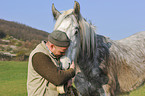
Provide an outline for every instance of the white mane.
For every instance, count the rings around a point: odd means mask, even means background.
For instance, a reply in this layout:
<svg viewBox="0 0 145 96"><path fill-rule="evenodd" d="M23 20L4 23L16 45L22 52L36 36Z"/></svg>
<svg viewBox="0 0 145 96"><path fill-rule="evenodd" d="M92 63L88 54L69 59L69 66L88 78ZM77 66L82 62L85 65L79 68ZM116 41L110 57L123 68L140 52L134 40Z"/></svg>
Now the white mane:
<svg viewBox="0 0 145 96"><path fill-rule="evenodd" d="M80 39L82 40L80 40L82 44L81 44L80 48L81 46L81 50L83 53L81 54L86 54L86 52L88 57L93 54L91 54L92 52L94 54L96 52L94 52L96 48L96 27L92 25L87 22L86 21L85 19L80 16L79 18L80 20L79 19L80 31Z"/></svg>

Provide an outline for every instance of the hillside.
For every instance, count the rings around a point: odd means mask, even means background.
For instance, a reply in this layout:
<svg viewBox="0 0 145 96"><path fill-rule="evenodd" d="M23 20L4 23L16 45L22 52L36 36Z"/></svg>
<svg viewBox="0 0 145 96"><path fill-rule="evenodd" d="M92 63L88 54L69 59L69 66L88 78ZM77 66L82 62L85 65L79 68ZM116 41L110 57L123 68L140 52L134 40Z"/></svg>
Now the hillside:
<svg viewBox="0 0 145 96"><path fill-rule="evenodd" d="M26 41L26 40L30 41L32 40L36 40L40 41L41 40L47 40L48 34L47 32L40 30L35 29L31 27L27 26L26 25L15 22L9 21L4 20L0 19L0 33L4 33L10 36L12 36L17 39Z"/></svg>
<svg viewBox="0 0 145 96"><path fill-rule="evenodd" d="M47 40L48 35L49 33L39 30L32 28L23 24L21 24L14 22L4 20L0 19L0 61L4 61L13 60L21 61L28 60L28 57L31 51L35 48L37 44L41 42L43 40Z"/></svg>

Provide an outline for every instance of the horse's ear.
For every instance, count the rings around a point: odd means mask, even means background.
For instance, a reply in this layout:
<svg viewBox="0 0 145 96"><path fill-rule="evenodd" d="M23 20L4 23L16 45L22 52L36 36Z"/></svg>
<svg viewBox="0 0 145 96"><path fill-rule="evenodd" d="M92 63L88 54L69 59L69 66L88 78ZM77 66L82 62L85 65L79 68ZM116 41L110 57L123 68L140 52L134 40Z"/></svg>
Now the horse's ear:
<svg viewBox="0 0 145 96"><path fill-rule="evenodd" d="M55 20L57 20L57 19L61 13L54 7L54 4L52 4L52 12Z"/></svg>
<svg viewBox="0 0 145 96"><path fill-rule="evenodd" d="M80 5L76 0L74 6L74 11L75 15L79 15L80 13Z"/></svg>

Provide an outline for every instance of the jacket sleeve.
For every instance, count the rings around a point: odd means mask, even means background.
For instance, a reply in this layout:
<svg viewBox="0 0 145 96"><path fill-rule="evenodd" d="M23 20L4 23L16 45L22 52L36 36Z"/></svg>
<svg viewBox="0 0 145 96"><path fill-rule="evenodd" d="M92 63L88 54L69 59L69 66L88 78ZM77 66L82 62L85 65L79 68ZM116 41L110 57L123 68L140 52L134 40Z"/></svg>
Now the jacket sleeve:
<svg viewBox="0 0 145 96"><path fill-rule="evenodd" d="M74 69L71 68L67 70L59 70L51 60L49 56L48 56L43 53L39 52L35 54L32 58L32 63L34 70L44 78L53 84L57 86L60 85L64 84L65 83L70 79L73 77L74 77L75 73Z"/></svg>

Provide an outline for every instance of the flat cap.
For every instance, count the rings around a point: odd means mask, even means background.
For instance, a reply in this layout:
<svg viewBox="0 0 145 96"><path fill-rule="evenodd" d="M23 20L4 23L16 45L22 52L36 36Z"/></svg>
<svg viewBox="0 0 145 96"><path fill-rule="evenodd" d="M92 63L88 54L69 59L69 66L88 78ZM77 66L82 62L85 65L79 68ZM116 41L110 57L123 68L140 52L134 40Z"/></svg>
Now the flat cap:
<svg viewBox="0 0 145 96"><path fill-rule="evenodd" d="M65 32L58 30L56 30L54 31L48 35L48 41L57 46L62 47L68 47L70 44L70 40Z"/></svg>

